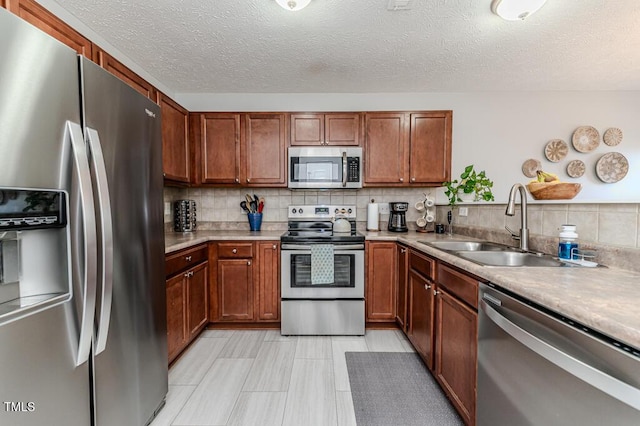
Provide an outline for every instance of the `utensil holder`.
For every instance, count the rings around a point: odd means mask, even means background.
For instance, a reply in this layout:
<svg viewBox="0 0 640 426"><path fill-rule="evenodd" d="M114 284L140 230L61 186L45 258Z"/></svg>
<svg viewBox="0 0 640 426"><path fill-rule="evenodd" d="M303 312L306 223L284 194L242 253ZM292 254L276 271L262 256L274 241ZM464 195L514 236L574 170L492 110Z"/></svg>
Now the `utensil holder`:
<svg viewBox="0 0 640 426"><path fill-rule="evenodd" d="M260 231L262 219L262 213L249 213L247 214L250 228L250 231Z"/></svg>

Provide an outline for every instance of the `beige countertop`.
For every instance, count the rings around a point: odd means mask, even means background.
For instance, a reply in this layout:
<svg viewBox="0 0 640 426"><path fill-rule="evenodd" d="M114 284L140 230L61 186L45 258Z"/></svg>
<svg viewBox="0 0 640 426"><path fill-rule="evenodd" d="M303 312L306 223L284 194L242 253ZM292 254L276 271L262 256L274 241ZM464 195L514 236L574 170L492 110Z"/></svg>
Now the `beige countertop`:
<svg viewBox="0 0 640 426"><path fill-rule="evenodd" d="M475 264L448 253L420 243L419 241L431 241L439 239L452 239L448 236L411 231L407 233L375 232L366 231L365 235L367 240L400 242L412 247L496 284L575 321L583 324L624 343L640 350L640 274L619 269L609 268L550 267L488 267ZM278 240L284 231L198 231L194 233L179 234L172 232L166 234L165 245L167 253L212 240ZM471 239L464 236L454 236L453 239Z"/></svg>

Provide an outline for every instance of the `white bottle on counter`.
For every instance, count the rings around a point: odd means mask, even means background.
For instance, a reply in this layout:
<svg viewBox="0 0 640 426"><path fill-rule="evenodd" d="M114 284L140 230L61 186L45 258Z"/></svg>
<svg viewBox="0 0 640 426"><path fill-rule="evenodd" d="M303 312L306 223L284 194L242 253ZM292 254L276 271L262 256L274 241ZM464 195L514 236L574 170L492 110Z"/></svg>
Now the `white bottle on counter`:
<svg viewBox="0 0 640 426"><path fill-rule="evenodd" d="M566 224L561 226L559 235L558 256L561 259L571 259L576 258L576 252L578 249L578 235L576 231L577 227L573 225Z"/></svg>

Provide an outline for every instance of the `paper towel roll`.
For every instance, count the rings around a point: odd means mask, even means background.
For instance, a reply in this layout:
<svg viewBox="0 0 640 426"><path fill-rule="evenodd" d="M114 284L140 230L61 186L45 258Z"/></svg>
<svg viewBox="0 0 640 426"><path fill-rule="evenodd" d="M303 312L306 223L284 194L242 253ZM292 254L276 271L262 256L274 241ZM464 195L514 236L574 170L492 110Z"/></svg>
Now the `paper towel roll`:
<svg viewBox="0 0 640 426"><path fill-rule="evenodd" d="M379 231L379 207L377 203L369 203L367 207L367 230L372 231Z"/></svg>

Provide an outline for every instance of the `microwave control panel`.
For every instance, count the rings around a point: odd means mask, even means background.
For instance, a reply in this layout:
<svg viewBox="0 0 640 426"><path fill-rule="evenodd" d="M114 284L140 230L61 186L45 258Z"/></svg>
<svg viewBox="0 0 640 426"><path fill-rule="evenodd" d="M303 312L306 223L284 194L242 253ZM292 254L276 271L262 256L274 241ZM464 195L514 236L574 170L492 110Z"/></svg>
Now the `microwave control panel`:
<svg viewBox="0 0 640 426"><path fill-rule="evenodd" d="M347 157L347 182L360 182L360 157Z"/></svg>

